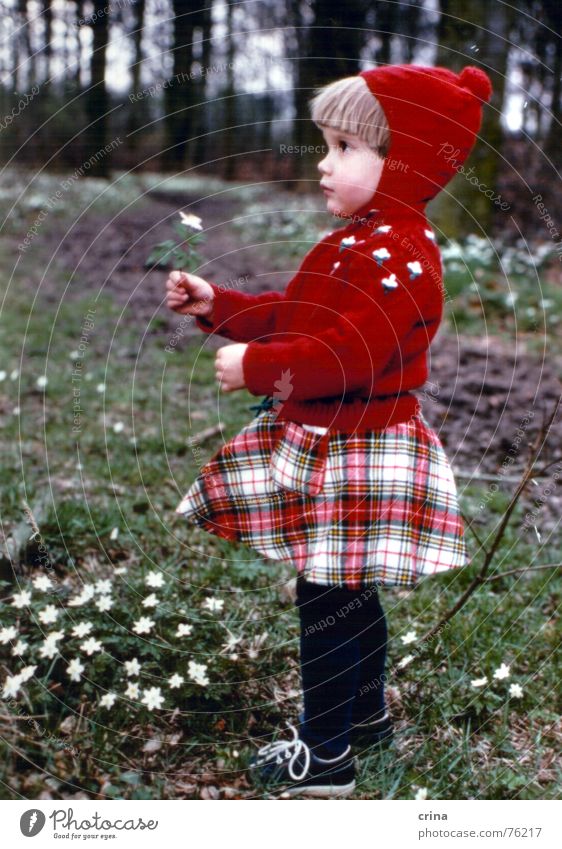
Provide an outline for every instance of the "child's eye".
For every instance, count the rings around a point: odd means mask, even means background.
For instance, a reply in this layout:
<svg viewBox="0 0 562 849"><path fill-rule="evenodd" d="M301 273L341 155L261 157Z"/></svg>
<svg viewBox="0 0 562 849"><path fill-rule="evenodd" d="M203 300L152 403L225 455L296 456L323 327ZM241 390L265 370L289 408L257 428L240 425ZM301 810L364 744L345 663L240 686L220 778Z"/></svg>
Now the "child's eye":
<svg viewBox="0 0 562 849"><path fill-rule="evenodd" d="M338 145L339 149L343 151L350 148L350 146L348 142L344 140L339 140Z"/></svg>

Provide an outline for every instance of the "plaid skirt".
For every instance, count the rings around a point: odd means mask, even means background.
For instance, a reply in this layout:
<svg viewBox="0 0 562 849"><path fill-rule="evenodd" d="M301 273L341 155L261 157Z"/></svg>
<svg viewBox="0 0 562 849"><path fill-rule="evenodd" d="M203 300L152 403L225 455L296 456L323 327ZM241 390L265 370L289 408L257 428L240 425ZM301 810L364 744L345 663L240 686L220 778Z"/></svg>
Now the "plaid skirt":
<svg viewBox="0 0 562 849"><path fill-rule="evenodd" d="M307 581L324 585L340 585L350 589L361 589L374 584L413 587L421 578L464 566L469 562L453 473L439 437L420 414L388 428L349 432L330 430L321 435L291 421L279 421L272 411L262 411L205 464L175 511L220 538L246 544L270 559L291 562Z"/></svg>

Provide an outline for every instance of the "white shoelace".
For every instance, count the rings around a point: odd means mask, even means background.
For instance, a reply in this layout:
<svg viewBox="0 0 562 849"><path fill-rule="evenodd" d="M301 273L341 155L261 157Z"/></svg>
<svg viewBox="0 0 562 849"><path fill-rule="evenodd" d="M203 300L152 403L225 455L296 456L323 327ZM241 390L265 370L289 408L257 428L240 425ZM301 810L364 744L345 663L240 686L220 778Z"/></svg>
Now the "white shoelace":
<svg viewBox="0 0 562 849"><path fill-rule="evenodd" d="M282 740L267 744L258 750L257 762L261 764L275 760L276 765L281 765L283 762L288 760L288 771L291 778L296 781L303 779L307 774L310 764L310 750L307 744L299 738L298 733L295 727L287 722L288 728L293 732L293 739L289 741ZM302 751L304 754L304 764L301 773L295 773L295 766Z"/></svg>

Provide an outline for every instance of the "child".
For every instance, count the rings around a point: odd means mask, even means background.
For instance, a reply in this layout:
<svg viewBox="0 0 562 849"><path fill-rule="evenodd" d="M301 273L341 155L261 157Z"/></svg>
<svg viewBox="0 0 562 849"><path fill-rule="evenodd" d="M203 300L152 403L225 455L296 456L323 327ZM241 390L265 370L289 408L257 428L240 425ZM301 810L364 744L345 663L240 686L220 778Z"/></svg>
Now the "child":
<svg viewBox="0 0 562 849"><path fill-rule="evenodd" d="M207 463L175 511L212 533L251 546L267 557L291 562L296 566L304 714L292 740L279 740L261 748L251 763L252 775L271 782L291 795L346 796L355 788L355 764L349 740L363 730L376 743L393 732L384 699L386 623L378 595L379 585L413 587L421 578L468 564L454 477L438 435L428 426L414 393L428 378L428 349L441 321L444 303L440 252L425 215L425 205L448 183L471 150L481 123L482 103L490 99L492 85L483 70L467 66L459 76L448 69L389 64L325 86L312 100L312 119L322 129L328 151L318 166L329 213L346 220L346 227L331 232L309 252L285 291L253 295L220 288L188 273L172 272L167 282L169 307L196 315L198 327L236 342L217 351L216 376L225 392L247 387L252 394L268 396L256 416Z"/></svg>

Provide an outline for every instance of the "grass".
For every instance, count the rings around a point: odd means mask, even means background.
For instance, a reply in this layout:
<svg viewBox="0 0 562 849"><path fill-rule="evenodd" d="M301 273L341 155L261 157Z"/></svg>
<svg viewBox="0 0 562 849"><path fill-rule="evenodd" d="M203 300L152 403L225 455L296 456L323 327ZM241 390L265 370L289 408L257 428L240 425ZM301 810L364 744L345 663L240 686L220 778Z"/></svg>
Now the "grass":
<svg viewBox="0 0 562 849"><path fill-rule="evenodd" d="M74 385L75 355L91 300L63 300L57 314L35 289L37 254L24 253L3 305L2 444L0 448L1 514L5 533L24 519L23 499L31 506L46 498L49 508L39 527L55 589L49 596L34 588L30 607L19 609L11 605L12 584L0 584L2 627L14 626L31 647L21 660L12 658L9 641L0 647L1 681L29 663L38 669L13 698L0 702L0 732L5 742L0 763L5 798L83 798L241 798L252 794L243 770L249 751L300 710L297 610L279 592L292 571L184 524L173 510L206 459L250 419L255 398L246 392L218 397L214 383L213 354L202 338L168 354L162 321L156 318L140 346L138 327L118 321L120 311L107 296L99 298L81 375ZM559 584L550 570L497 580L481 588L441 634L398 675L397 663L413 649L400 638L413 629L420 636L455 602L481 563L474 539L468 536L475 563L462 572L422 582L414 592L388 588L382 594L390 632L388 694L398 729L394 748L362 753L356 798L412 799L422 790L430 799L555 799L559 793L560 771L553 754L560 734L554 700L559 678L553 660L560 640L556 630ZM506 570L561 559L561 542L520 537L515 520L503 539L494 564ZM473 485L462 492L461 507L472 516L486 495L486 510L479 515L478 535L489 540L506 506L506 493L490 496ZM141 663L141 690L158 687L166 701L159 711L123 694L129 681L122 664L138 655ZM100 612L93 600L77 608L67 604L83 585L104 579L111 581L112 609ZM107 652L86 657L70 629L89 620ZM40 657L44 633L65 629L62 655ZM195 451L188 438L217 422L218 404L225 430ZM155 569L166 577L155 608L143 608L142 600L152 592L145 579ZM45 570L45 561L25 564L16 589L24 589ZM188 662L205 663L210 684L203 686L186 676ZM133 624L143 615L156 621L150 638L133 633ZM76 656L87 667L80 682L70 682L66 666ZM469 298L469 278L448 278L457 296ZM59 212L72 220L82 200L76 192ZM44 624L38 616L51 603L59 610L57 622ZM73 433L75 386L82 409L79 434ZM191 622L193 634L179 639L174 631L180 621ZM99 705L107 691L120 697L110 710ZM490 303L490 321L501 330L504 317ZM3 279L11 279L10 251L3 251ZM493 673L504 663L510 665L510 678L494 680ZM204 608L208 597L225 602L217 613ZM174 673L187 679L175 690L168 685ZM522 698L509 698L511 683L522 686ZM470 683L484 675L490 683L482 689ZM256 195L241 200L241 206L264 201ZM226 651L229 634L240 639ZM46 374L46 387L36 384Z"/></svg>

